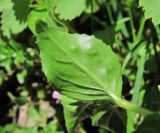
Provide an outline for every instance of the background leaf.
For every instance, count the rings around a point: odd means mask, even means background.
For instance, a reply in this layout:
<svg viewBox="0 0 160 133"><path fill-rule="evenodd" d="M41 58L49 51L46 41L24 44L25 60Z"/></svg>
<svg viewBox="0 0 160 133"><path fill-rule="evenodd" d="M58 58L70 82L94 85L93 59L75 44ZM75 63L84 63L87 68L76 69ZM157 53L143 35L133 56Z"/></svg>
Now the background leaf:
<svg viewBox="0 0 160 133"><path fill-rule="evenodd" d="M49 18L49 15L47 11L46 6L45 4L39 4L38 7L37 7L33 10L32 10L28 16L28 21L27 19L28 26L33 33L36 34L35 30L35 26L36 22L40 19L44 21L49 24L54 26L54 25L53 21Z"/></svg>
<svg viewBox="0 0 160 133"><path fill-rule="evenodd" d="M31 0L7 0L6 4L5 2L1 3L6 6L3 6L0 10L1 12L2 10L1 23L2 24L1 28L3 32L3 34L9 38L11 37L11 34L16 34L22 32L27 26L26 22L27 16L29 12L29 5L31 2Z"/></svg>
<svg viewBox="0 0 160 133"><path fill-rule="evenodd" d="M52 7L56 7L55 9L55 13L58 14L60 19L69 20L71 20L79 16L87 7L87 5L85 4L87 4L86 0L68 0L67 2L64 0L52 0L54 1L49 0L49 4L52 9L53 12L54 8Z"/></svg>
<svg viewBox="0 0 160 133"><path fill-rule="evenodd" d="M112 105L108 103L100 103L102 104L97 104L94 109L93 112L93 114L91 118L92 118L92 125L97 126L98 126L107 130L113 133L122 133L125 129L126 119L125 112L124 112L118 108L117 108Z"/></svg>
<svg viewBox="0 0 160 133"><path fill-rule="evenodd" d="M152 114L150 115L146 117L145 117L143 121L135 132L136 133L145 133L143 132L148 133L158 133L160 130L160 125L159 127L160 123L160 115L158 114Z"/></svg>
<svg viewBox="0 0 160 133"><path fill-rule="evenodd" d="M160 24L160 16L159 18L160 14L159 9L160 5L160 1L158 0L139 0L139 5L142 6L145 12L145 17L146 19L151 18L152 18L152 23L153 21L154 25L156 25Z"/></svg>

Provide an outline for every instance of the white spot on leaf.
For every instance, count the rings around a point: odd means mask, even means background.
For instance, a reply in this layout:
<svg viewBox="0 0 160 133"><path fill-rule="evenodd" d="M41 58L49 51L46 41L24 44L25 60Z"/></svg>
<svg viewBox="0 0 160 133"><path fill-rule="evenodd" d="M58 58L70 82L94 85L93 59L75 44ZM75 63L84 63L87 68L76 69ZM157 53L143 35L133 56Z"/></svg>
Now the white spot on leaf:
<svg viewBox="0 0 160 133"><path fill-rule="evenodd" d="M82 50L83 48L85 50L86 49L87 50L91 48L92 46L91 36L83 35L82 35L78 37L78 41Z"/></svg>
<svg viewBox="0 0 160 133"><path fill-rule="evenodd" d="M103 68L98 69L98 72L103 75L107 74L106 73L106 69L102 67Z"/></svg>

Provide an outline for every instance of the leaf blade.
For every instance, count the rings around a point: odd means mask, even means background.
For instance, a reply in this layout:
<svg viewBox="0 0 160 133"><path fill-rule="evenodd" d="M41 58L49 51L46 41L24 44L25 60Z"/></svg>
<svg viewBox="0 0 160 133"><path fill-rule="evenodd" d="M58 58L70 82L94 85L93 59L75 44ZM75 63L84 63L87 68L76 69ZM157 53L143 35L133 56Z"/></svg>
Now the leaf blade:
<svg viewBox="0 0 160 133"><path fill-rule="evenodd" d="M95 93L96 91L102 95L107 95L112 97L121 96L121 87L122 83L121 78L121 72L120 65L116 56L112 51L110 47L106 46L103 42L97 39L93 36L81 35L75 34L71 34L59 31L54 28L50 27L50 28L45 27L43 32L38 33L37 37L38 39L38 44L41 52L40 54L42 62L42 66L45 73L50 83L53 84L62 91L65 91L67 96L67 88L72 86L71 92L77 92L73 89L76 88L82 92L81 89L89 90L86 94L90 95L90 92ZM75 73L71 73L72 70ZM94 100L94 97L91 99Z"/></svg>

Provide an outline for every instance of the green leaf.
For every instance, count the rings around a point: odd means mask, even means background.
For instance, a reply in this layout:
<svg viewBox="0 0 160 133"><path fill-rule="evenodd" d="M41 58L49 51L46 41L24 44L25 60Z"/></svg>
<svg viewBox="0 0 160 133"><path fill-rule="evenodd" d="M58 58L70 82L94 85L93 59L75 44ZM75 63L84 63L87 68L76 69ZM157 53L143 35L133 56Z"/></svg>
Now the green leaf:
<svg viewBox="0 0 160 133"><path fill-rule="evenodd" d="M49 5L52 9L53 11L55 6L56 7L55 9L55 13L58 14L60 19L69 20L71 20L75 18L81 14L87 7L86 2L86 0L67 0L67 3L66 0L49 0Z"/></svg>
<svg viewBox="0 0 160 133"><path fill-rule="evenodd" d="M143 121L134 133L159 133L160 129L160 125L159 127L160 123L160 115L158 114L152 114L150 115L146 117L145 117Z"/></svg>
<svg viewBox="0 0 160 133"><path fill-rule="evenodd" d="M97 0L93 0L91 1L87 1L87 9L84 11L87 13L91 13L89 14L94 13L98 11L99 11L100 7L100 3L101 4L104 2L100 0L97 2Z"/></svg>
<svg viewBox="0 0 160 133"><path fill-rule="evenodd" d="M17 125L15 124L9 124L5 125L2 129L1 131L0 129L1 133L3 133L10 132L14 130L16 127L17 129Z"/></svg>
<svg viewBox="0 0 160 133"><path fill-rule="evenodd" d="M160 110L160 103L159 105L160 101L160 92L158 87L156 86L158 85L154 85L151 87L149 86L151 89L146 90L143 101L143 103L145 106L147 108L154 111L159 112Z"/></svg>
<svg viewBox="0 0 160 133"><path fill-rule="evenodd" d="M63 110L65 119L65 124L69 133L72 133L74 129L78 115L77 114L78 110L77 112L78 106L76 104L77 101L72 99L66 96L62 95L61 95L59 99L60 99L63 106Z"/></svg>
<svg viewBox="0 0 160 133"><path fill-rule="evenodd" d="M44 21L50 25L51 27L53 25L54 27L54 24L50 18L49 17L49 13L48 15L47 9L45 4L39 4L38 7L37 7L33 10L32 10L28 16L28 21L27 19L28 25L28 26L33 33L35 34L36 33L35 30L35 26L36 22L40 19Z"/></svg>
<svg viewBox="0 0 160 133"><path fill-rule="evenodd" d="M0 6L1 4L0 8L0 12L4 10L5 9L10 8L12 5L11 0L0 0Z"/></svg>
<svg viewBox="0 0 160 133"><path fill-rule="evenodd" d="M48 123L40 133L64 133L58 129L57 122L55 121L50 121L52 122Z"/></svg>
<svg viewBox="0 0 160 133"><path fill-rule="evenodd" d="M46 125L47 119L47 114L44 110L40 109L38 109L34 106L32 106L29 108L28 115L28 119L34 123L34 126L38 126L43 127Z"/></svg>
<svg viewBox="0 0 160 133"><path fill-rule="evenodd" d="M35 26L38 20L42 20L43 21L52 27L52 26L55 27L60 28L58 29L63 31L67 30L65 31L69 30L63 25L59 26L59 24L57 24L56 19L54 17L50 17L52 16L51 13L53 11L49 11L52 10L48 7L47 7L46 3L42 3L42 4L35 5L37 6L32 10L28 16L28 21L27 19L28 25L28 26L33 33L36 34L35 28L36 28ZM49 8L48 10L46 9ZM58 25L59 27L56 26Z"/></svg>
<svg viewBox="0 0 160 133"><path fill-rule="evenodd" d="M119 133L124 132L125 128L124 123L125 125L125 115L123 111L122 110L118 110L118 108L116 108L112 105L108 104L104 103L106 104L103 103L103 104L96 105L93 111L93 116L91 117L92 119L92 125L97 126L98 126L107 130L113 133L117 133L117 132Z"/></svg>
<svg viewBox="0 0 160 133"><path fill-rule="evenodd" d="M31 1L32 0L6 0L6 2L1 2L0 3L2 3L3 7L0 8L0 11L2 11L1 22L2 25L1 28L3 32L3 34L9 38L11 37L11 34L16 34L22 32L27 26L26 22L27 16L29 12L29 5Z"/></svg>
<svg viewBox="0 0 160 133"><path fill-rule="evenodd" d="M11 73L12 75L13 69L14 66L18 67L26 61L26 53L23 48L21 44L18 43L13 40L10 39L8 42L8 43L3 40L1 40L0 49L0 66L5 68L7 72L10 76Z"/></svg>
<svg viewBox="0 0 160 133"><path fill-rule="evenodd" d="M147 19L152 18L152 23L153 21L154 25L156 25L160 24L160 14L159 10L160 4L160 0L139 0L139 5L142 6L145 12L145 18Z"/></svg>
<svg viewBox="0 0 160 133"><path fill-rule="evenodd" d="M37 30L37 39L38 45L40 49L40 55L42 63L42 68L44 72L48 79L49 83L55 86L62 94L66 95L71 98L79 100L106 100L110 99L120 107L139 113L143 115L147 115L151 113L150 111L133 104L120 98L121 96L122 81L121 78L121 69L120 64L116 55L112 51L110 47L105 44L100 40L96 39L94 36L90 36L83 34L82 35L76 34L71 34L64 32L58 30L57 28L50 27L49 28L45 22L39 21L36 28Z"/></svg>
<svg viewBox="0 0 160 133"><path fill-rule="evenodd" d="M37 128L38 127L33 127L35 128L21 128L17 129L19 128L15 129L16 130L12 132L19 133L38 133Z"/></svg>
<svg viewBox="0 0 160 133"><path fill-rule="evenodd" d="M23 71L19 73L16 75L17 77L18 82L21 84L23 84L25 82L25 78L27 75L27 70L23 70Z"/></svg>
<svg viewBox="0 0 160 133"><path fill-rule="evenodd" d="M90 107L88 106L95 106L91 104L93 103L91 102L87 103L83 102L80 102L76 100L70 98L64 95L60 95L58 98L61 102L62 106L63 104L63 109L65 121L65 123L68 133L72 133L76 130L74 129L80 128L78 124L79 123L87 117L85 116L89 116L90 115L89 111L85 111ZM80 130L82 130L84 132L81 128Z"/></svg>
<svg viewBox="0 0 160 133"><path fill-rule="evenodd" d="M120 97L121 95L122 82L121 77L121 69L120 64L116 55L112 51L110 47L105 44L100 40L97 39L93 36L75 34L71 34L64 32L59 31L52 27L48 27L41 22L37 25L38 29L37 37L38 41L38 45L40 49L40 55L42 63L43 70L51 84L56 86L63 94L67 95L72 98L83 100L94 100L105 99L105 101L108 97Z"/></svg>

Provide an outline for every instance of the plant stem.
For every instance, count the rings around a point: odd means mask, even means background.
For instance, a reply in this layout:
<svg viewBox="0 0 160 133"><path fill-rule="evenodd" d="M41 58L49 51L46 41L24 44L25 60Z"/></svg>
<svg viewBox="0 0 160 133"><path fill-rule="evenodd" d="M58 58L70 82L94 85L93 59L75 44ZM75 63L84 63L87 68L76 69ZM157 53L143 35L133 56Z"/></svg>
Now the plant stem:
<svg viewBox="0 0 160 133"><path fill-rule="evenodd" d="M145 23L145 19L144 16L142 16L140 22L139 30L138 30L136 42L137 43L140 41L143 33Z"/></svg>
<svg viewBox="0 0 160 133"><path fill-rule="evenodd" d="M132 100L132 103L137 104L139 93L140 89L141 81L143 78L143 74L145 62L146 52L145 53L141 55L140 60L138 67L138 70L136 76L135 84L133 88L134 92L131 102Z"/></svg>
<svg viewBox="0 0 160 133"><path fill-rule="evenodd" d="M93 0L90 1L91 7L91 34L93 32L94 28L93 15L94 17L93 12Z"/></svg>
<svg viewBox="0 0 160 133"><path fill-rule="evenodd" d="M129 12L130 22L132 34L133 42L136 42L136 36L134 24L132 10L131 5L129 8L128 14Z"/></svg>
<svg viewBox="0 0 160 133"><path fill-rule="evenodd" d="M98 18L94 16L92 16L93 21L94 20L99 24L105 28L108 28L106 24L104 24L106 23L102 21Z"/></svg>
<svg viewBox="0 0 160 133"><path fill-rule="evenodd" d="M133 112L138 113L141 115L146 116L152 113L153 113L153 112L149 110L134 104L125 100L121 98L116 98L118 97L114 98L114 102L120 106L121 107L125 109L129 110Z"/></svg>
<svg viewBox="0 0 160 133"><path fill-rule="evenodd" d="M125 58L123 63L122 66L122 74L123 74L128 63L132 55L132 53L130 51Z"/></svg>
<svg viewBox="0 0 160 133"><path fill-rule="evenodd" d="M105 4L107 12L108 12L108 16L111 24L114 24L114 21L112 15L111 9L109 3L110 2L106 2Z"/></svg>

